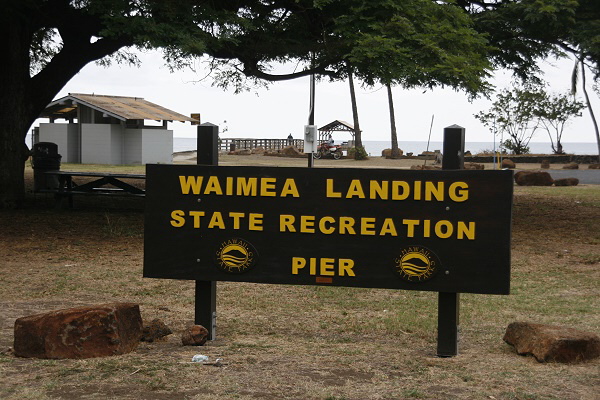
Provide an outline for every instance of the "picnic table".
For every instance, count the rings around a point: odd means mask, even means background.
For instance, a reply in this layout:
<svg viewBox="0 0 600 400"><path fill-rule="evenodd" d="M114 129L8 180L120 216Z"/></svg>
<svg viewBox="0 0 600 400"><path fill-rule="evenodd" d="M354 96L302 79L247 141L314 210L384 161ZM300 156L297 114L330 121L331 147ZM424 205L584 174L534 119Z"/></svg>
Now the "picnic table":
<svg viewBox="0 0 600 400"><path fill-rule="evenodd" d="M54 193L57 200L57 207L61 207L63 198L68 198L70 207L73 207L73 195L108 195L145 197L145 189L141 188L129 183L125 182L124 179L129 179L145 180L146 175L142 174L130 174L116 173L52 170L44 172L45 174L56 177L58 181L58 185L56 189L44 189L39 191ZM91 180L89 178L98 178Z"/></svg>

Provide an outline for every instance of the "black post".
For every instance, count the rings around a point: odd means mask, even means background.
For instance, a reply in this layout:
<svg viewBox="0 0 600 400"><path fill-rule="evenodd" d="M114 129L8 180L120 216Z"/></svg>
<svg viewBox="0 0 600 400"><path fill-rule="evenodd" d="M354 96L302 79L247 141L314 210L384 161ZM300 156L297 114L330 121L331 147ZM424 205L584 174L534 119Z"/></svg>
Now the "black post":
<svg viewBox="0 0 600 400"><path fill-rule="evenodd" d="M208 331L208 339L213 341L216 337L216 293L217 289L215 281L197 281L195 283L195 324L204 326ZM218 126L209 123L205 123L198 126L197 131L197 164L218 166Z"/></svg>
<svg viewBox="0 0 600 400"><path fill-rule="evenodd" d="M308 125L314 125L315 102L315 91L316 83L315 85L316 78L314 74L312 74L310 80L310 107L309 112ZM312 153L308 153L308 168L314 168L314 159Z"/></svg>
<svg viewBox="0 0 600 400"><path fill-rule="evenodd" d="M449 292L438 292L438 334L437 357L452 357L458 355L459 315L459 293ZM457 125L453 125L444 129L444 139L443 150L442 169L446 170L453 169L464 169L464 151L465 129Z"/></svg>

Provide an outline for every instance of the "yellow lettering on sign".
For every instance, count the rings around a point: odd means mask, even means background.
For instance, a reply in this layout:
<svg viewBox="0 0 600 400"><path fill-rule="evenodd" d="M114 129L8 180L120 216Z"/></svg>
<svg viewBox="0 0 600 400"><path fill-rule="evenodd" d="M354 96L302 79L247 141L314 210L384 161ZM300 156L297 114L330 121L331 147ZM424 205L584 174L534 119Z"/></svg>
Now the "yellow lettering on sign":
<svg viewBox="0 0 600 400"><path fill-rule="evenodd" d="M379 182L371 179L369 189L370 187L370 199L374 199L379 198L384 200L388 200L388 187L389 181L383 181Z"/></svg>
<svg viewBox="0 0 600 400"><path fill-rule="evenodd" d="M333 190L334 180L332 179L327 179L326 182L326 197L331 198L341 198L342 196L341 192L336 192Z"/></svg>
<svg viewBox="0 0 600 400"><path fill-rule="evenodd" d="M250 178L238 177L237 182L237 190L236 194L244 196L257 196L257 178Z"/></svg>
<svg viewBox="0 0 600 400"><path fill-rule="evenodd" d="M315 233L314 224L315 220L315 216L301 216L300 219L300 232L305 233Z"/></svg>
<svg viewBox="0 0 600 400"><path fill-rule="evenodd" d="M407 232L406 236L409 237L414 237L415 235L415 229L414 229L416 225L419 225L420 221L418 220L407 219L403 219L403 224L407 226Z"/></svg>
<svg viewBox="0 0 600 400"><path fill-rule="evenodd" d="M393 181L392 184L392 200L403 200L407 199L410 194L410 188L407 182L403 181Z"/></svg>
<svg viewBox="0 0 600 400"><path fill-rule="evenodd" d="M475 238L475 226L476 226L475 222L469 222L468 225L464 222L462 221L458 221L458 226L457 239L462 239L465 237L470 240L474 240Z"/></svg>
<svg viewBox="0 0 600 400"><path fill-rule="evenodd" d="M449 187L449 197L454 201L459 202L463 202L467 200L469 196L468 189L468 184L465 182L453 182Z"/></svg>
<svg viewBox="0 0 600 400"><path fill-rule="evenodd" d="M339 224L339 228L340 234L344 234L346 233L355 235L356 233L354 229L355 220L351 217L340 217Z"/></svg>
<svg viewBox="0 0 600 400"><path fill-rule="evenodd" d="M331 234L335 232L335 227L331 225L335 223L335 219L334 218L329 216L325 216L319 220L319 229L321 233L327 234Z"/></svg>
<svg viewBox="0 0 600 400"><path fill-rule="evenodd" d="M189 194L191 189L192 193L197 195L200 194L200 189L202 184L203 178L201 175L196 177L192 176L179 176L181 190L182 194Z"/></svg>
<svg viewBox="0 0 600 400"><path fill-rule="evenodd" d="M218 195L222 195L223 194L218 178L215 176L210 176L207 182L205 187L204 194L209 194L214 193Z"/></svg>
<svg viewBox="0 0 600 400"><path fill-rule="evenodd" d="M293 197L300 197L296 184L294 179L290 178L288 178L284 183L280 196L283 197L290 195Z"/></svg>
<svg viewBox="0 0 600 400"><path fill-rule="evenodd" d="M436 236L440 238L448 238L452 235L454 228L451 222L446 220L441 220L436 223L434 229Z"/></svg>
<svg viewBox="0 0 600 400"><path fill-rule="evenodd" d="M437 182L437 185L433 182L426 181L425 184L425 201L431 201L434 196L437 201L444 201L444 182Z"/></svg>
<svg viewBox="0 0 600 400"><path fill-rule="evenodd" d="M350 259L340 259L339 262L339 275L342 276L355 276L355 274L353 270L354 264L354 260Z"/></svg>
<svg viewBox="0 0 600 400"><path fill-rule="evenodd" d="M375 229L375 223L376 219L372 217L364 217L362 218L361 219L361 234L364 235L375 235L376 233L374 229Z"/></svg>
<svg viewBox="0 0 600 400"><path fill-rule="evenodd" d="M185 220L184 218L185 212L182 210L174 210L171 212L171 216L172 220L170 222L172 226L177 228L181 227L185 224Z"/></svg>
<svg viewBox="0 0 600 400"><path fill-rule="evenodd" d="M381 229L379 234L380 236L384 236L387 234L389 234L393 236L397 236L397 232L392 218L385 218Z"/></svg>
<svg viewBox="0 0 600 400"><path fill-rule="evenodd" d="M280 215L280 232L296 232L296 230L294 226L295 218L293 215Z"/></svg>
<svg viewBox="0 0 600 400"><path fill-rule="evenodd" d="M304 268L306 265L306 260L305 258L297 257L293 257L292 260L292 274L297 275L300 269Z"/></svg>
<svg viewBox="0 0 600 400"><path fill-rule="evenodd" d="M263 231L263 225L262 227L263 219L263 214L251 213L249 215L249 230L258 231Z"/></svg>
<svg viewBox="0 0 600 400"><path fill-rule="evenodd" d="M266 177L268 178L261 178L260 192L261 196L270 197L275 197L276 195L275 188L276 178L272 178Z"/></svg>
<svg viewBox="0 0 600 400"><path fill-rule="evenodd" d="M308 259L301 257L292 257L291 264L291 275L298 275L304 271L309 273L307 274L313 276L317 275L317 269L320 276L347 276L352 277L356 276L353 269L355 265L354 260L350 259L318 258L320 259L312 257ZM305 270L308 264L308 271Z"/></svg>
<svg viewBox="0 0 600 400"><path fill-rule="evenodd" d="M355 197L362 198L364 199L365 197L360 180L355 179L351 181L351 182L346 195L346 198L350 198Z"/></svg>
<svg viewBox="0 0 600 400"><path fill-rule="evenodd" d="M189 215L193 217L193 227L196 228L200 228L200 217L204 216L205 214L205 212L201 211L191 211L190 210Z"/></svg>
<svg viewBox="0 0 600 400"><path fill-rule="evenodd" d="M245 213L231 212L230 211L229 215L233 220L233 229L238 230L240 229L240 219L244 217L245 217Z"/></svg>
<svg viewBox="0 0 600 400"><path fill-rule="evenodd" d="M214 212L212 216L208 225L208 228L211 229L217 227L220 229L225 229L225 225L222 216L223 215L219 212Z"/></svg>

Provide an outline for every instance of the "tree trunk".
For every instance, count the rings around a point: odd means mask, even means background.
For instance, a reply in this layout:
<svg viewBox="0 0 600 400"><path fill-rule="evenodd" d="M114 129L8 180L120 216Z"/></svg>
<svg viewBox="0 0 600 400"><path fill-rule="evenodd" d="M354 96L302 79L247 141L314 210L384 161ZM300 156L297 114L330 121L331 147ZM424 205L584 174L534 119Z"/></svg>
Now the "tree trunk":
<svg viewBox="0 0 600 400"><path fill-rule="evenodd" d="M353 75L350 66L348 69L348 75L350 91L353 120L355 135L355 140L354 147L356 148L355 155L355 159L362 159L360 154L361 154L363 147L359 122L358 112L353 79Z"/></svg>
<svg viewBox="0 0 600 400"><path fill-rule="evenodd" d="M600 163L600 134L599 129L590 101L587 91L586 87L585 66L583 60L580 60L581 68L582 85L584 96L586 100L587 107L589 111L595 129L595 133L597 142L598 152L598 159Z"/></svg>
<svg viewBox="0 0 600 400"><path fill-rule="evenodd" d="M23 204L25 193L24 181L25 153L25 138L29 125L33 122L31 115L30 102L28 102L29 84L29 46L31 34L26 26L17 21L13 21L0 26L0 34L3 39L3 60L0 66L0 117L0 208L16 208Z"/></svg>
<svg viewBox="0 0 600 400"><path fill-rule="evenodd" d="M395 159L400 157L400 153L398 143L395 116L393 98L391 84L386 84L387 89L389 106L390 119L391 137L391 158Z"/></svg>

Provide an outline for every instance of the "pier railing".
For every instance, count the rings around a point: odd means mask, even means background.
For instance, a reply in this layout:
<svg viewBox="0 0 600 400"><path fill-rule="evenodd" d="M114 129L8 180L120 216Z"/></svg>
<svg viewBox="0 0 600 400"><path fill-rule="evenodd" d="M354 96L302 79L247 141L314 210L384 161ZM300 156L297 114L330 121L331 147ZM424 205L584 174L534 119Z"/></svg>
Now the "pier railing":
<svg viewBox="0 0 600 400"><path fill-rule="evenodd" d="M302 149L304 145L303 139L264 139L242 138L222 138L224 139L219 139L218 144L219 151L227 151L245 149L250 149L250 150L261 147L267 150L275 150L282 149L289 146L294 146L299 149Z"/></svg>

